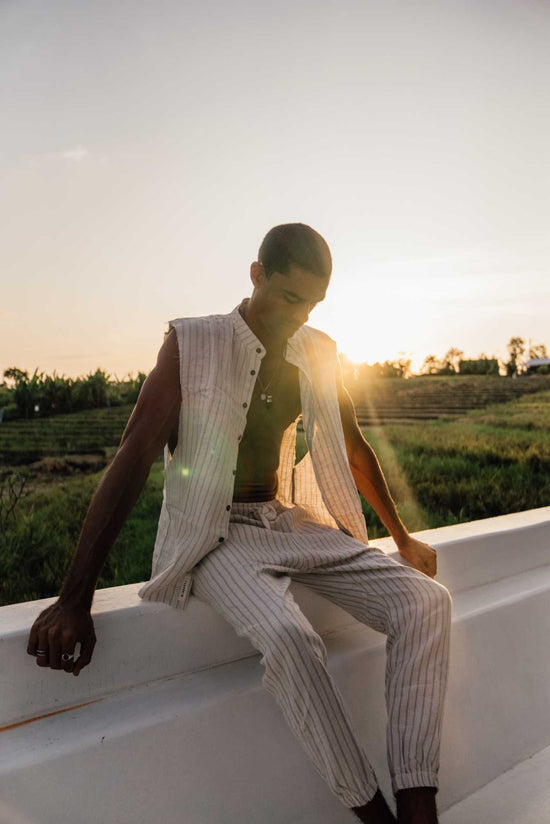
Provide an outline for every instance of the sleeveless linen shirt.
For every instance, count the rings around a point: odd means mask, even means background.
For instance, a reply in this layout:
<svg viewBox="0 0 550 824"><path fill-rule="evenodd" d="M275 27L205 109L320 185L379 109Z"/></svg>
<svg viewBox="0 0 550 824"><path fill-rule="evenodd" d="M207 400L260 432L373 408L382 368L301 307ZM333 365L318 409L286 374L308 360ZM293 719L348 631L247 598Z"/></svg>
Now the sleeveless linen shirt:
<svg viewBox="0 0 550 824"><path fill-rule="evenodd" d="M246 425L247 412L265 348L248 326L236 308L230 314L176 319L168 322L176 331L179 351L181 398L177 446L172 456L166 444L164 451L164 481L163 498L153 555L151 579L139 589L141 599L164 602L176 608L185 608L191 589L193 568L207 553L223 545L228 533L239 445ZM340 529L368 545L367 532L359 497L348 462L338 402L336 378L340 369L335 342L326 334L309 326L303 326L287 341L286 360L298 368L304 431L308 452L295 466L296 419L283 434L278 471L278 498L284 506L302 505L312 519L331 527Z"/></svg>

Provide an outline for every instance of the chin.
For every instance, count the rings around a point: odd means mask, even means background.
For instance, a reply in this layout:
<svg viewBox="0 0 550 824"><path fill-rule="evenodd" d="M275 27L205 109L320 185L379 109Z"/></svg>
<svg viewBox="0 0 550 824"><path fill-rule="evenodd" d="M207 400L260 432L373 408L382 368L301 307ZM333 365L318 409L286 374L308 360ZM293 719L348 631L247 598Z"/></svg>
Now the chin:
<svg viewBox="0 0 550 824"><path fill-rule="evenodd" d="M288 341L294 334L294 331L286 329L282 329L281 331L280 329L280 336L284 341Z"/></svg>

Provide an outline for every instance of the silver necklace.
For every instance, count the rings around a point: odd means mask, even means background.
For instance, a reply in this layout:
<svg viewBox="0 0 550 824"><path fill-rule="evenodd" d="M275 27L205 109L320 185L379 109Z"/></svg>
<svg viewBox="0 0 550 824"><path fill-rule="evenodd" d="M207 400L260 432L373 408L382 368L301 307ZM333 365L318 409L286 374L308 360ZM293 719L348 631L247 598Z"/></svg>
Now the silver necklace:
<svg viewBox="0 0 550 824"><path fill-rule="evenodd" d="M273 402L273 398L271 393L267 393L269 388L277 376L279 372L286 354L286 343L280 359L280 360L269 382L264 386L259 374L257 379L261 389L260 400L264 402L266 409L270 410ZM248 300L242 302L239 308L239 312L247 324L247 311L246 309Z"/></svg>
<svg viewBox="0 0 550 824"><path fill-rule="evenodd" d="M268 389L274 381L278 374L282 365L284 357L282 356L271 378L265 387L258 373L258 381L260 385L261 391L260 396L260 400L264 402L266 409L270 410L272 406L273 400L272 394L268 393Z"/></svg>

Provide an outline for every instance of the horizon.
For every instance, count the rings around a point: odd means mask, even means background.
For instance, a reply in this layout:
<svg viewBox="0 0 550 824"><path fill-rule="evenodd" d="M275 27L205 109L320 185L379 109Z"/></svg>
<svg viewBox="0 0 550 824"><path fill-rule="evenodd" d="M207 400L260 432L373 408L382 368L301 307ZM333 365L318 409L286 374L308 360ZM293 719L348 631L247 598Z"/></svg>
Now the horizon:
<svg viewBox="0 0 550 824"><path fill-rule="evenodd" d="M55 374L58 378L75 380L85 378L99 370L119 382L123 382L127 379L136 380L139 373L148 374L145 369L127 370L122 373L109 371L99 364L85 373L66 374L55 370L48 372L37 367L24 369L15 364L8 368L16 368L28 373L30 379L35 374L51 377ZM354 368L361 366L382 366L387 363L397 363L400 359L399 357L386 359L382 361L361 361L352 359L344 352L338 351L338 356L341 362L346 361ZM434 355L438 363L442 366L444 357L452 347L448 347L446 351L439 356L434 353L430 353L423 359L416 359L420 366L417 370L413 367L415 363L411 361L409 377L434 376L434 373L421 372L420 370L425 364L427 358ZM480 353L476 356L469 356L464 353L461 357L457 358L457 362L462 361L476 360L484 358L497 360L499 364L499 370L504 366L509 357L503 359L494 354ZM518 360L518 364L523 367L531 358L529 354L529 345L527 340L525 354ZM8 386L4 378L4 382L0 381L0 386ZM504 373L499 371L500 376L504 376ZM12 383L13 378L6 379Z"/></svg>
<svg viewBox="0 0 550 824"><path fill-rule="evenodd" d="M441 364L448 351L452 348L458 349L463 352L459 360L475 360L485 358L499 360L499 367L504 365L510 358L505 344L501 346L499 351L505 353L504 355L493 352L479 352L475 353L471 350L460 350L460 345L451 344L440 352L429 352L423 356L414 354L410 352L399 352L390 357L386 357L381 359L363 360L353 357L346 352L338 349L338 356L347 360L355 366L365 365L372 366L376 364L396 363L400 360L411 360L410 370L412 374L419 375L428 357L434 356ZM62 372L55 367L49 370L42 368L38 365L30 366L16 363L6 364L1 367L0 377L8 368L16 368L28 372L30 377L36 372L51 375L56 373L58 377L63 377L75 379L94 372L99 369L109 374L117 375L121 373L126 376L141 372L147 374L151 371L155 364L156 353L154 353L152 365L147 369L138 366L131 369L112 370L98 363L95 367L90 366L83 372ZM532 348L542 345L548 350L550 346L546 340L535 340L531 338L522 338L525 343L525 353L518 361L520 365L524 365L530 358L529 352ZM523 337L520 335L509 335L507 344L511 338Z"/></svg>

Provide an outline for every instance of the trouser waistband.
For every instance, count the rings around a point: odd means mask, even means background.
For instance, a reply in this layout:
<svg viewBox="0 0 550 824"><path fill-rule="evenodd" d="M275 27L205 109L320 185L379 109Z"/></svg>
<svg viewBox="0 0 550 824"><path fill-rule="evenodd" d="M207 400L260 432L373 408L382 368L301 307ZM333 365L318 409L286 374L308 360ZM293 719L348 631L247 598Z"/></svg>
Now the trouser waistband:
<svg viewBox="0 0 550 824"><path fill-rule="evenodd" d="M271 529L271 525L286 508L276 499L262 502L233 502L232 507L230 521L260 525L267 529Z"/></svg>

